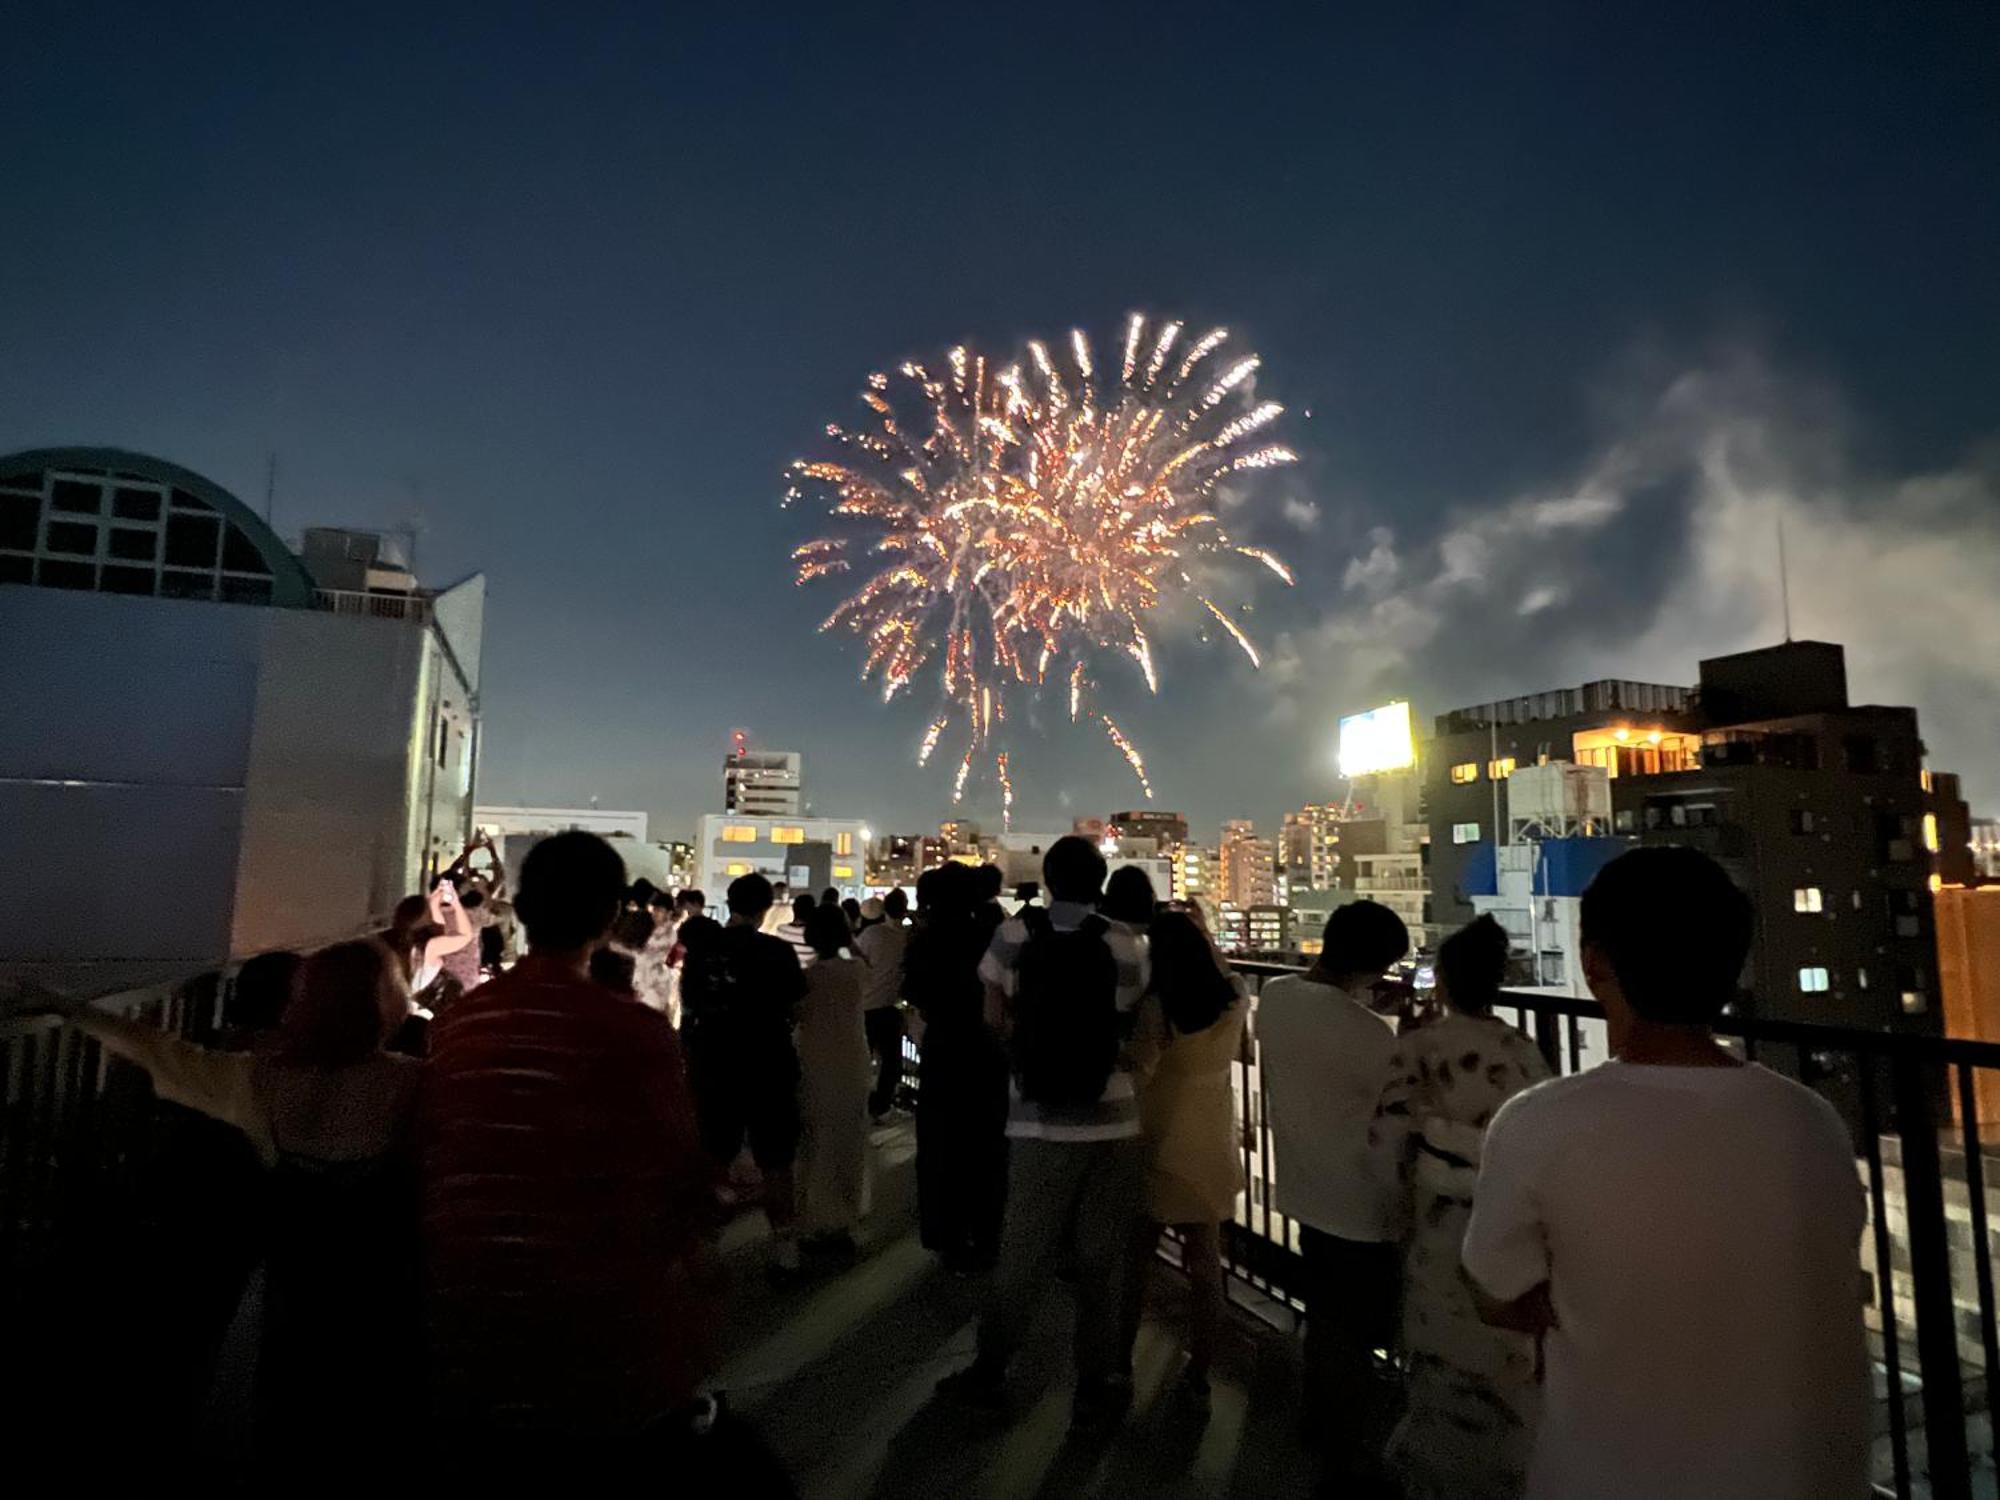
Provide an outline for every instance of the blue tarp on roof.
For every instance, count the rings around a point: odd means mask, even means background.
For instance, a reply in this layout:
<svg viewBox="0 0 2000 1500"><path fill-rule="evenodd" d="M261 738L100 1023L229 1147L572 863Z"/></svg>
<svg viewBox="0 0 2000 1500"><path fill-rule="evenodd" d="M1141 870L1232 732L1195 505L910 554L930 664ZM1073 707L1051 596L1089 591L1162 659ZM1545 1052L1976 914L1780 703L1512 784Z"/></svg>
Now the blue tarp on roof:
<svg viewBox="0 0 2000 1500"><path fill-rule="evenodd" d="M1633 845L1630 839L1607 837L1574 837L1542 840L1534 878L1534 893L1540 896L1578 897L1603 866ZM1471 849L1459 880L1464 896L1498 895L1494 844L1484 840Z"/></svg>

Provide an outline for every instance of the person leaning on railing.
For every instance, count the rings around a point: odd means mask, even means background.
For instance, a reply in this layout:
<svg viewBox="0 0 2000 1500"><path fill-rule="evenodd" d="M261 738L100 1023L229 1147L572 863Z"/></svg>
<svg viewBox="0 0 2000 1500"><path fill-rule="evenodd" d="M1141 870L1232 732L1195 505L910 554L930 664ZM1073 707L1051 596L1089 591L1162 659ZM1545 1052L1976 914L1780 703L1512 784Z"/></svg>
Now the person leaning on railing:
<svg viewBox="0 0 2000 1500"><path fill-rule="evenodd" d="M1579 906L1585 977L1605 1012L1613 1061L1527 1091L1502 1106L1488 1131L1463 1258L1490 1322L1545 1336L1546 1387L1527 1488L1534 1500L1613 1496L1623 1500L1813 1500L1866 1493L1869 1390L1856 1262L1865 1213L1851 1143L1836 1110L1810 1090L1724 1050L1710 1028L1734 996L1752 938L1752 905L1712 858L1684 846L1631 850L1603 868Z"/></svg>

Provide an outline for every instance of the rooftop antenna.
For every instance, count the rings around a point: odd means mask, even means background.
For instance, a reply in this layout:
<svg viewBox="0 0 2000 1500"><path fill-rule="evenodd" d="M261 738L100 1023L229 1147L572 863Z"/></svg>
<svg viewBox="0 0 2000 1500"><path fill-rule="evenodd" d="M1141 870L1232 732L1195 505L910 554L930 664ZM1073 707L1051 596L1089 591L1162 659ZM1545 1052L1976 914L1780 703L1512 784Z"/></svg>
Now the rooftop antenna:
<svg viewBox="0 0 2000 1500"><path fill-rule="evenodd" d="M1788 568L1783 514L1781 509L1777 518L1777 543L1785 642L1789 644L1793 639L1792 623L1790 606Z"/></svg>

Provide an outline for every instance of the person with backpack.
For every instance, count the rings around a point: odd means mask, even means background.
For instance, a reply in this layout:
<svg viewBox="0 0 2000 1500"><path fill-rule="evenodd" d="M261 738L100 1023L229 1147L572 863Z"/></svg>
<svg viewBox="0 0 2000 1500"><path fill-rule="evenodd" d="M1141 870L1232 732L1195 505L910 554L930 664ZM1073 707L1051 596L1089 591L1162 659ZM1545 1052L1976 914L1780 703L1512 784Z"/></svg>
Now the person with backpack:
<svg viewBox="0 0 2000 1500"><path fill-rule="evenodd" d="M1145 1162L1136 1089L1123 1055L1138 1003L1148 984L1146 938L1108 923L1095 911L1106 877L1106 862L1094 843L1073 834L1055 841L1043 859L1048 907L1027 908L1000 924L980 966L989 1022L1008 1045L1012 1074L1007 1136L1010 1148L1007 1204L997 1265L979 1325L976 1361L942 1382L941 1393L990 1405L1004 1402L1007 1369L1064 1250L1077 1271L1075 1426L1088 1429L1110 1427L1122 1418L1133 1394L1120 1330L1130 1226L1142 1205Z"/></svg>
<svg viewBox="0 0 2000 1500"><path fill-rule="evenodd" d="M764 1203L772 1234L769 1274L774 1284L796 1281L801 1271L796 1221L795 1168L801 1132L798 1092L802 1075L793 1030L807 988L804 973L789 944L760 930L772 903L772 885L754 872L734 879L726 891L729 925L690 932L681 985L682 1033L702 1144L725 1173L747 1142L764 1184Z"/></svg>

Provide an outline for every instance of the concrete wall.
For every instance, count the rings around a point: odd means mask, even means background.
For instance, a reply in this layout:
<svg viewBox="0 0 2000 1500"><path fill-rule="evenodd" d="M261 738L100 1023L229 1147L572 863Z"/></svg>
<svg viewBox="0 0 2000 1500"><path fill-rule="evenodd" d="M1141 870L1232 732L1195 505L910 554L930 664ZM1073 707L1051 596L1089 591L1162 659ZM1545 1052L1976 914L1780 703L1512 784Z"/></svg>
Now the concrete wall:
<svg viewBox="0 0 2000 1500"><path fill-rule="evenodd" d="M0 871L8 896L0 905L0 960L141 959L212 961L228 947L264 609L7 586L0 591Z"/></svg>
<svg viewBox="0 0 2000 1500"><path fill-rule="evenodd" d="M426 861L455 856L471 816L472 701L428 630L411 623L257 607L0 587L0 759L0 962L131 960L207 963L276 946L308 946L359 930L421 884Z"/></svg>

